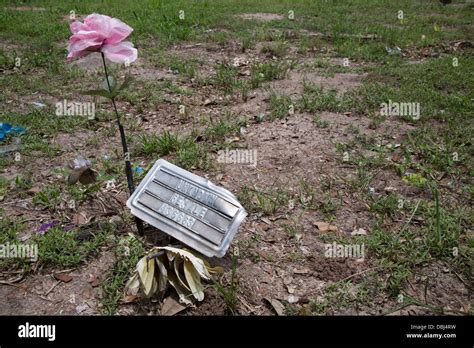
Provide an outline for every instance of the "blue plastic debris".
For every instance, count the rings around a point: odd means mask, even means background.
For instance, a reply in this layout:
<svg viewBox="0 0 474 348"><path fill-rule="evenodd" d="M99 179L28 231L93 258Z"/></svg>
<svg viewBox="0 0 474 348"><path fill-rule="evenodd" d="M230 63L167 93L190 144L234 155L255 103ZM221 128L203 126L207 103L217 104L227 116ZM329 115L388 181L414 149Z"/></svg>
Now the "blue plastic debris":
<svg viewBox="0 0 474 348"><path fill-rule="evenodd" d="M138 174L140 174L144 172L144 169L142 167L138 166L137 166L133 168L133 171Z"/></svg>
<svg viewBox="0 0 474 348"><path fill-rule="evenodd" d="M0 141L3 141L8 134L17 135L25 134L26 130L24 127L18 126L12 126L11 124L7 123L0 123Z"/></svg>
<svg viewBox="0 0 474 348"><path fill-rule="evenodd" d="M12 126L11 124L5 123L1 123L0 125L0 129L5 132L9 132L11 130Z"/></svg>

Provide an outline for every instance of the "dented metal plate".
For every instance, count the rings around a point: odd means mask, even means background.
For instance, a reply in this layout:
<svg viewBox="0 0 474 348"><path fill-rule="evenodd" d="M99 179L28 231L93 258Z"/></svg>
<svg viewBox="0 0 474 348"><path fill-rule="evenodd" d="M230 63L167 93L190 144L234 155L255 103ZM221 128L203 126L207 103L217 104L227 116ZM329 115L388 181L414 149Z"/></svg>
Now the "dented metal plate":
<svg viewBox="0 0 474 348"><path fill-rule="evenodd" d="M245 210L232 193L215 185L209 181L172 164L160 158L155 164L126 203L131 210L132 214L136 216L205 255L220 257L224 256L239 226L247 214Z"/></svg>

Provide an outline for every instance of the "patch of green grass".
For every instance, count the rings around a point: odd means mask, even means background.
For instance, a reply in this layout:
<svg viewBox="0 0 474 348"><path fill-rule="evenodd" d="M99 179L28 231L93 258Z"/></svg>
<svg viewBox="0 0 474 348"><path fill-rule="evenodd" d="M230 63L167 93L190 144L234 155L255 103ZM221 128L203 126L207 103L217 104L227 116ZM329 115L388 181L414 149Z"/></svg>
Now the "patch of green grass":
<svg viewBox="0 0 474 348"><path fill-rule="evenodd" d="M236 276L237 262L237 257L233 255L232 260L231 278L228 284L223 284L219 282L214 281L213 285L217 292L222 296L224 300L226 305L226 309L228 314L233 315L237 314L236 310L237 298L237 291L238 281Z"/></svg>
<svg viewBox="0 0 474 348"><path fill-rule="evenodd" d="M286 75L291 66L292 65L285 62L273 62L269 61L271 62L258 63L251 66L250 86L254 89L257 88L264 82L275 80L283 79Z"/></svg>
<svg viewBox="0 0 474 348"><path fill-rule="evenodd" d="M8 190L10 185L8 180L2 176L0 176L0 197L4 197Z"/></svg>
<svg viewBox="0 0 474 348"><path fill-rule="evenodd" d="M81 249L81 242L74 239L74 232L65 232L59 227L52 227L42 236L36 237L35 240L37 242L39 251L39 258L41 262L47 265L56 265L66 267L76 266L82 262L84 255Z"/></svg>
<svg viewBox="0 0 474 348"><path fill-rule="evenodd" d="M206 42L210 42L215 43L221 46L225 46L233 37L233 35L224 31L216 30L212 30L211 28L211 31L206 32L203 34L203 38Z"/></svg>
<svg viewBox="0 0 474 348"><path fill-rule="evenodd" d="M245 52L250 49L254 48L256 43L254 38L250 35L247 33L240 38L241 50L243 52Z"/></svg>
<svg viewBox="0 0 474 348"><path fill-rule="evenodd" d="M2 233L0 233L0 244L4 244L10 242L17 242L17 237L18 233L22 231L24 228L23 224L16 222L8 217L4 216L4 212L1 212L2 216L2 218L0 221L0 225Z"/></svg>
<svg viewBox="0 0 474 348"><path fill-rule="evenodd" d="M393 218L403 211L407 204L406 199L399 195L394 193L390 193L390 194L382 196L376 197L370 205L370 211L377 213L379 216Z"/></svg>
<svg viewBox="0 0 474 348"><path fill-rule="evenodd" d="M367 279L359 283L355 284L350 280L337 282L325 287L323 295L310 300L309 307L313 314L328 315L336 313L342 309L346 311L357 308L357 306L371 301L371 297L373 293L374 284L372 279Z"/></svg>
<svg viewBox="0 0 474 348"><path fill-rule="evenodd" d="M316 51L317 48L323 47L326 45L325 44L320 37L309 36L305 35L300 40L298 44L298 53L302 54L306 54L308 52L312 52Z"/></svg>
<svg viewBox="0 0 474 348"><path fill-rule="evenodd" d="M204 136L209 140L213 142L219 142L223 141L226 137L238 134L240 133L240 128L247 126L247 120L244 118L238 118L234 115L230 113L227 113L216 122L210 119L210 124L204 132Z"/></svg>
<svg viewBox="0 0 474 348"><path fill-rule="evenodd" d="M91 237L84 241L79 240L76 236L79 231L65 231L59 226L55 226L51 228L42 235L37 235L31 240L38 245L39 260L43 265L65 267L73 267L78 265L85 260L87 256L94 252L97 252L99 247L105 243L107 237L114 229L113 225L103 223L81 227L94 229L90 231Z"/></svg>
<svg viewBox="0 0 474 348"><path fill-rule="evenodd" d="M134 149L134 154L139 155L143 154L148 156L156 154L160 156L171 155L175 155L179 166L180 165L187 169L196 168L208 168L210 164L208 157L206 146L195 141L194 137L190 136L185 136L181 137L165 130L161 135L144 135L139 137L140 145Z"/></svg>
<svg viewBox="0 0 474 348"><path fill-rule="evenodd" d="M267 55L267 56L280 58L285 56L287 52L288 48L288 43L284 41L276 41L278 42L267 43L262 46L261 51L262 53Z"/></svg>
<svg viewBox="0 0 474 348"><path fill-rule="evenodd" d="M304 88L304 93L300 100L300 105L303 110L313 113L320 111L329 111L336 112L341 111L341 100L337 96L337 91L334 89L323 90L323 87L313 86L305 83Z"/></svg>
<svg viewBox="0 0 474 348"><path fill-rule="evenodd" d="M235 87L239 92L240 90L240 95L243 102L246 102L248 99L249 92L251 88L250 83L246 80L240 80L236 83Z"/></svg>
<svg viewBox="0 0 474 348"><path fill-rule="evenodd" d="M350 177L347 181L350 189L354 191L367 192L373 179L375 174L370 170L369 166L364 163L359 163L356 169L356 173L355 177Z"/></svg>
<svg viewBox="0 0 474 348"><path fill-rule="evenodd" d="M473 161L471 156L474 146L469 140L471 131L468 120L450 118L447 123L441 127L449 131L445 131L428 125L415 130L408 135L407 145L412 151L411 155L416 157L422 164L424 169L427 173L432 173L435 171L450 173L456 173L457 168L464 174L468 174L469 168L472 168Z"/></svg>
<svg viewBox="0 0 474 348"><path fill-rule="evenodd" d="M319 128L327 128L330 124L330 122L326 120L322 120L320 115L317 114L313 116L313 123Z"/></svg>
<svg viewBox="0 0 474 348"><path fill-rule="evenodd" d="M170 68L173 73L177 73L184 76L188 79L192 79L192 78L196 77L197 73L196 68L196 61L187 59L189 60L184 61L179 57L173 57L175 58L171 61Z"/></svg>
<svg viewBox="0 0 474 348"><path fill-rule="evenodd" d="M140 146L137 150L137 154L141 154L148 155L157 154L161 156L167 155L173 152L177 151L180 146L181 140L177 135L166 130L160 135L154 135L156 134L148 135L143 135L139 137Z"/></svg>
<svg viewBox="0 0 474 348"><path fill-rule="evenodd" d="M43 188L40 192L38 192L34 195L32 200L33 204L37 205L41 205L47 208L52 211L56 210L57 205L60 203L61 188L57 185L50 185L52 186L47 186Z"/></svg>
<svg viewBox="0 0 474 348"><path fill-rule="evenodd" d="M188 138L186 142L180 147L176 153L176 158L177 164L181 166L186 169L209 169L211 165L210 161L209 161L207 149L204 145L196 143L192 138Z"/></svg>
<svg viewBox="0 0 474 348"><path fill-rule="evenodd" d="M67 185L66 187L68 192L70 196L74 202L74 204L78 202L83 202L85 201L95 193L101 190L103 184L104 183L99 181L95 183L90 185ZM123 172L123 167L122 170Z"/></svg>
<svg viewBox="0 0 474 348"><path fill-rule="evenodd" d="M334 218L334 214L342 205L342 197L334 197L328 193L324 193L321 198L315 200L314 205L315 209L322 213L328 221L333 221L335 217Z"/></svg>
<svg viewBox="0 0 474 348"><path fill-rule="evenodd" d="M270 108L270 113L271 119L281 119L287 117L292 110L294 113L294 105L290 97L286 95L277 95L274 91L270 96L270 102L269 100Z"/></svg>
<svg viewBox="0 0 474 348"><path fill-rule="evenodd" d="M362 67L350 67L350 61L348 61L349 65L344 65L344 61L343 59L342 64L336 63L331 62L329 58L325 57L320 57L309 63L305 64L305 68L310 69L317 68L320 74L325 77L333 77L339 73L346 73L350 72L359 73L363 72L364 68Z"/></svg>
<svg viewBox="0 0 474 348"><path fill-rule="evenodd" d="M87 121L87 117L56 116L53 111L49 110L49 108L44 108L48 110L34 110L27 113L18 113L6 112L2 117L2 122L8 122L14 125L20 125L27 128L27 133L21 136L23 143L31 143L29 137L42 137L46 135L54 135L60 132L68 133L80 126L84 126Z"/></svg>
<svg viewBox="0 0 474 348"><path fill-rule="evenodd" d="M0 245L4 246L9 245L19 245L24 244L18 240L19 233L23 232L25 228L24 224L20 222L17 222L5 216L3 211L0 211L0 217L1 215L0 224ZM19 258L0 258L0 270L22 269L24 271L28 271L30 267L30 261L25 259Z"/></svg>
<svg viewBox="0 0 474 348"><path fill-rule="evenodd" d="M164 79L160 86L160 89L164 91L178 95L189 95L193 94L192 90L185 88L182 87L173 82L171 79ZM193 76L188 78L190 79L194 77L194 74ZM189 70L188 69L188 74L190 74Z"/></svg>
<svg viewBox="0 0 474 348"><path fill-rule="evenodd" d="M274 215L277 211L283 207L288 207L288 196L286 192L280 189L275 189L264 191L255 188L251 188L244 186L238 194L239 199L245 207L248 210L252 212L262 212L267 215Z"/></svg>
<svg viewBox="0 0 474 348"><path fill-rule="evenodd" d="M33 182L32 173L27 171L24 175L17 175L14 180L15 188L22 191L30 189L33 185ZM1 183L0 184L0 191L1 189ZM0 181L1 182L1 178Z"/></svg>
<svg viewBox="0 0 474 348"><path fill-rule="evenodd" d="M120 176L123 172L123 162L117 158L105 157L101 162L102 167L100 171L104 176ZM143 139L143 154L153 153L152 148L152 144L147 142L152 140L148 139Z"/></svg>
<svg viewBox="0 0 474 348"><path fill-rule="evenodd" d="M464 237L465 215L459 212L441 208L439 200L435 198L435 202L424 202L420 200L415 204L405 204L410 207L411 212L405 224L396 230L388 230L382 226L382 221L391 215L391 211L380 216L379 222L368 236L362 238L370 251L376 255L378 264L385 268L388 276L386 290L393 296L398 295L402 290L407 280L417 272L420 265L426 264L438 260L442 260L454 266L467 276L470 272L469 251L462 243ZM420 227L412 225L413 217L421 216L424 222ZM392 210L395 203L391 197L392 203L387 204Z"/></svg>
<svg viewBox="0 0 474 348"><path fill-rule="evenodd" d="M24 174L16 175L14 179L8 180L4 177L0 177L0 197L5 196L8 191L9 194L16 195L20 198L24 198L28 196L26 191L32 188L34 182L33 177L33 173L28 170L24 170Z"/></svg>
<svg viewBox="0 0 474 348"><path fill-rule="evenodd" d="M163 90L168 90L169 92L172 88L172 82L167 80L161 81L154 81L140 80L140 83L135 83L133 88L129 89L126 93L118 97L121 98L132 106L136 108L138 113L142 113L146 110L156 110L157 105L158 105L164 101ZM110 119L114 120L116 115L109 115Z"/></svg>
<svg viewBox="0 0 474 348"><path fill-rule="evenodd" d="M316 192L310 182L304 178L303 178L299 180L298 187L298 194L299 202L303 208L311 208L313 205L315 201Z"/></svg>
<svg viewBox="0 0 474 348"><path fill-rule="evenodd" d="M222 90L226 94L232 94L236 85L237 85L239 72L237 68L230 63L225 61L218 64L216 68L216 73L212 81L212 83Z"/></svg>
<svg viewBox="0 0 474 348"><path fill-rule="evenodd" d="M55 144L52 144L45 139L39 136L35 135L25 136L25 144L21 150L20 155L24 155L31 156L35 151L34 155L36 156L40 155L36 152L41 152L41 155L48 158L53 158L61 154L62 150L60 146Z"/></svg>
<svg viewBox="0 0 474 348"><path fill-rule="evenodd" d="M114 315L116 311L119 302L123 296L122 290L135 268L140 258L144 255L145 251L142 243L133 236L127 236L120 240L116 249L116 259L114 264L110 270L102 285L103 294L102 301L103 306L102 313L108 315Z"/></svg>
<svg viewBox="0 0 474 348"><path fill-rule="evenodd" d="M299 230L297 224L283 224L282 226L284 230L287 234L289 238L295 238Z"/></svg>

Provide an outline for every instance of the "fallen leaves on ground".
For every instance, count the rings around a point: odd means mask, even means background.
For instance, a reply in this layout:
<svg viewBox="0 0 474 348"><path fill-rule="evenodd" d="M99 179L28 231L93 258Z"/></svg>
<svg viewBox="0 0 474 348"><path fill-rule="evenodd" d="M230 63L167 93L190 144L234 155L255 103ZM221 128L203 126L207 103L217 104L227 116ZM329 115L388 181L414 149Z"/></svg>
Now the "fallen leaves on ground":
<svg viewBox="0 0 474 348"><path fill-rule="evenodd" d="M172 316L182 311L188 307L181 304L176 300L174 296L168 296L163 302L163 304L161 308L160 314L166 316Z"/></svg>
<svg viewBox="0 0 474 348"><path fill-rule="evenodd" d="M90 221L92 217L88 217L86 213L87 212L76 212L73 216L71 222L76 225L82 225L86 224Z"/></svg>
<svg viewBox="0 0 474 348"><path fill-rule="evenodd" d="M150 297L157 294L161 299L170 285L178 293L180 303L188 305L192 304L194 300L202 301L204 298L204 287L200 279L211 280L211 273L220 273L224 270L219 267L212 268L206 261L196 256L188 250L171 247L154 247L138 262L135 273L125 285L125 290L126 296L134 296L142 294L146 297Z"/></svg>
<svg viewBox="0 0 474 348"><path fill-rule="evenodd" d="M265 298L265 299L273 308L277 314L279 316L283 316L285 311L285 308L283 304L279 301L277 299Z"/></svg>
<svg viewBox="0 0 474 348"><path fill-rule="evenodd" d="M61 281L66 283L70 282L73 278L73 277L65 273L55 273L54 276L54 278Z"/></svg>
<svg viewBox="0 0 474 348"><path fill-rule="evenodd" d="M314 222L314 224L318 229L319 231L323 232L334 231L338 231L338 228L334 225L321 221L316 221L318 222Z"/></svg>

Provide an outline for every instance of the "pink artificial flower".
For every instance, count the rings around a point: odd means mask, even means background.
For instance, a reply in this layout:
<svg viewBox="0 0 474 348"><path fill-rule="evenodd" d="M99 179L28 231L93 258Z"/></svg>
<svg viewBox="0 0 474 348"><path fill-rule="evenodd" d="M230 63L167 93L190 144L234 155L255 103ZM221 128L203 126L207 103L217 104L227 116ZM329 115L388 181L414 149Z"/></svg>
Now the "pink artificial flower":
<svg viewBox="0 0 474 348"><path fill-rule="evenodd" d="M83 56L89 53L98 51L103 52L106 58L113 62L120 63L131 63L137 59L137 50L130 41L123 41L134 29L118 19L107 16L94 13L86 17L83 23L76 21L70 24L70 29L73 34L69 39L68 54L67 59L69 60Z"/></svg>

